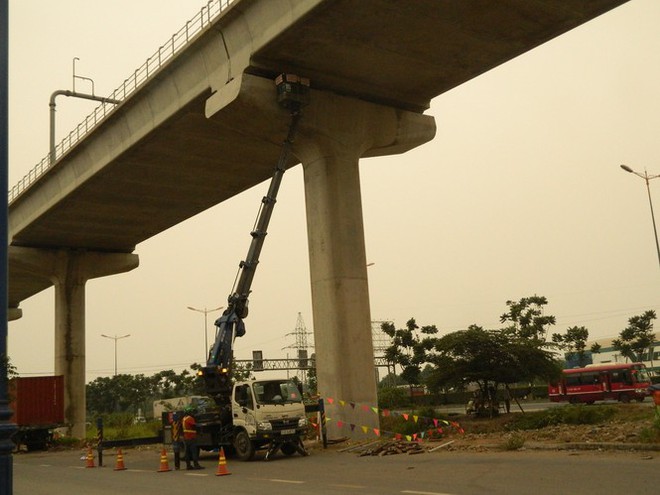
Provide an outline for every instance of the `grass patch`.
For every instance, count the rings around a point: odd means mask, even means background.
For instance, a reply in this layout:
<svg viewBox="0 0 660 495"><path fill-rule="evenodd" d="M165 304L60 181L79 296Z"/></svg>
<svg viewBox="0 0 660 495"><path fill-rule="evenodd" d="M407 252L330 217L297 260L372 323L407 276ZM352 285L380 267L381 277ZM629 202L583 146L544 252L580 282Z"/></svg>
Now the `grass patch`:
<svg viewBox="0 0 660 495"><path fill-rule="evenodd" d="M599 405L569 405L554 407L546 410L500 415L493 418L477 418L466 416L458 417L457 421L463 426L466 432L480 434L484 434L530 430L539 430L550 426L563 425L596 425L610 422L623 423L637 423L643 421L652 421L654 411L646 405L636 404L601 404ZM655 427L651 427L646 435L649 439L654 436Z"/></svg>
<svg viewBox="0 0 660 495"><path fill-rule="evenodd" d="M102 416L103 422L103 436L105 440L121 440L135 438L153 437L158 435L162 425L160 421L153 421L142 423L134 423L134 415L127 413L115 413ZM96 423L87 427L86 434L87 440L96 440L98 433Z"/></svg>
<svg viewBox="0 0 660 495"><path fill-rule="evenodd" d="M509 429L524 430L530 430L543 428L556 425L565 424L579 425L584 424L597 424L605 422L613 418L616 414L617 410L614 406L608 405L589 406L585 405L570 405L568 406L555 407L548 410L516 415L515 419L509 425Z"/></svg>
<svg viewBox="0 0 660 495"><path fill-rule="evenodd" d="M520 449L524 446L525 440L524 436L515 432L508 435L505 440L501 447L502 450L511 451L515 451Z"/></svg>
<svg viewBox="0 0 660 495"><path fill-rule="evenodd" d="M640 442L645 443L660 443L660 418L656 418L653 423L650 427L642 429L640 432L639 438Z"/></svg>

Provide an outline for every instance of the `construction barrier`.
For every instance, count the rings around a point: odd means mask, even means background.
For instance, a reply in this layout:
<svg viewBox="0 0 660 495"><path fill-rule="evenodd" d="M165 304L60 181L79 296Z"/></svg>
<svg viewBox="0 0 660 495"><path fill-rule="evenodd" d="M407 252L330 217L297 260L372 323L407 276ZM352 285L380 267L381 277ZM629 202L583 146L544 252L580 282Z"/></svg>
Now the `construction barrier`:
<svg viewBox="0 0 660 495"><path fill-rule="evenodd" d="M218 476L222 476L231 474L228 470L223 448L221 447L220 449L218 466L215 475Z"/></svg>
<svg viewBox="0 0 660 495"><path fill-rule="evenodd" d="M164 447L161 452L160 461L160 468L159 466L158 472L167 472L172 470L169 467L166 451Z"/></svg>

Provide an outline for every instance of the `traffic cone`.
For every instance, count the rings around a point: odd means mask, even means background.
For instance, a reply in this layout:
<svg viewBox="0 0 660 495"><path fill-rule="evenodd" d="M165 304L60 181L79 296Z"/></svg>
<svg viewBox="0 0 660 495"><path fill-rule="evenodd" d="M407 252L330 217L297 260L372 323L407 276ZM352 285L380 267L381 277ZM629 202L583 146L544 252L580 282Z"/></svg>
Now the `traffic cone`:
<svg viewBox="0 0 660 495"><path fill-rule="evenodd" d="M166 472L171 471L168 464L167 455L165 448L163 448L161 452L160 463L160 467L158 471L159 472Z"/></svg>
<svg viewBox="0 0 660 495"><path fill-rule="evenodd" d="M126 470L124 463L122 451L121 449L118 449L116 461L116 465L114 469L115 471Z"/></svg>
<svg viewBox="0 0 660 495"><path fill-rule="evenodd" d="M93 468L95 467L94 458L93 452L91 448L89 448L87 453L86 460L86 468Z"/></svg>
<svg viewBox="0 0 660 495"><path fill-rule="evenodd" d="M215 475L218 476L222 476L231 474L232 473L228 472L226 460L222 446L220 449L218 466Z"/></svg>

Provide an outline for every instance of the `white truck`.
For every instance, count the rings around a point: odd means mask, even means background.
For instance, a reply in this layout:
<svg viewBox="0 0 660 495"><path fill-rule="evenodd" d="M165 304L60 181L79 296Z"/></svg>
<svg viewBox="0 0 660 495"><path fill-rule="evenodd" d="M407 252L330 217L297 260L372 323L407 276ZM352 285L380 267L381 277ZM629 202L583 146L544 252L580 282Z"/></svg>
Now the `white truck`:
<svg viewBox="0 0 660 495"><path fill-rule="evenodd" d="M176 405L181 407L164 409L168 404L167 400L157 401L154 407L158 409L163 422L164 443L172 443L171 428L173 422L183 418L183 409L188 406L195 408L198 446L208 451L222 447L229 453L234 453L239 460L248 461L253 458L257 450L267 449L265 460L268 460L279 451L288 456L297 452L303 455L308 455L302 443L308 429L305 409L299 389L293 382L287 379L268 379L264 380L240 381L234 384L229 403L217 405L207 398L200 396L183 397L174 399Z"/></svg>

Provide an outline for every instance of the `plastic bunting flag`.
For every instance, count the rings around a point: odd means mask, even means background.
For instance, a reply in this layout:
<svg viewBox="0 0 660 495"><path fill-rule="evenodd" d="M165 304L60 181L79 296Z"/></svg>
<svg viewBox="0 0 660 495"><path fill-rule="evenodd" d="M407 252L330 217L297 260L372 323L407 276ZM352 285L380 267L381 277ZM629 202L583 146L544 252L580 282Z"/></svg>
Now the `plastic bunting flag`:
<svg viewBox="0 0 660 495"><path fill-rule="evenodd" d="M418 424L422 423L431 424L435 427L410 435L404 435L410 441L420 441L427 436L431 436L436 433L444 436L445 432L440 424L453 428L461 434L465 432L458 422L435 418L427 418L406 413L400 413L386 409L381 409L363 404L359 408L366 413L370 410L375 414L384 416L382 417L398 416L403 417L405 421L412 421ZM359 404L358 403L328 397L324 399L328 404L336 404L344 408L348 403L354 410ZM374 428L372 430L377 437L387 436L401 440L404 436L398 433L390 432ZM366 435L371 428L367 426L354 424L336 420L337 427L342 428L346 425L350 426L351 431L354 431L358 425ZM315 429L319 426L312 421L309 421ZM326 423L333 421L332 418L326 417Z"/></svg>

